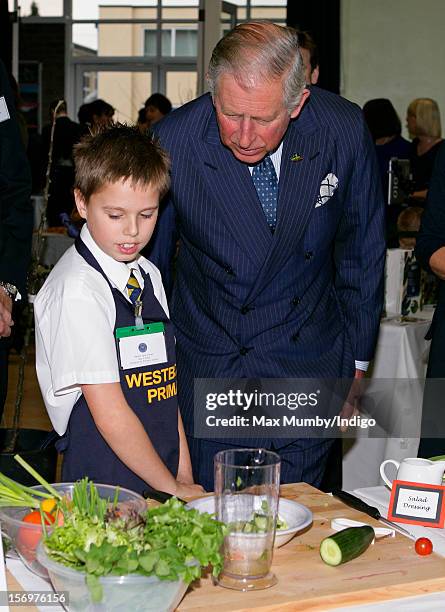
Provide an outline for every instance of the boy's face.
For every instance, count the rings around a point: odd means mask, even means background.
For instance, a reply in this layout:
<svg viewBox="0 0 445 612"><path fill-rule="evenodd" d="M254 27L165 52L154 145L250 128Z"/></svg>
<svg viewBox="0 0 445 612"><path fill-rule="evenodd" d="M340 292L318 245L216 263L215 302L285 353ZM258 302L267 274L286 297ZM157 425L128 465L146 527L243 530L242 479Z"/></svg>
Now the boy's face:
<svg viewBox="0 0 445 612"><path fill-rule="evenodd" d="M75 190L76 206L81 217L86 219L89 230L95 242L104 252L117 261L128 262L135 260L143 248L149 241L153 233L157 219L159 204L159 191L151 186L132 185L130 181L121 181L114 183L108 183L99 191L92 194L87 204L79 190Z"/></svg>

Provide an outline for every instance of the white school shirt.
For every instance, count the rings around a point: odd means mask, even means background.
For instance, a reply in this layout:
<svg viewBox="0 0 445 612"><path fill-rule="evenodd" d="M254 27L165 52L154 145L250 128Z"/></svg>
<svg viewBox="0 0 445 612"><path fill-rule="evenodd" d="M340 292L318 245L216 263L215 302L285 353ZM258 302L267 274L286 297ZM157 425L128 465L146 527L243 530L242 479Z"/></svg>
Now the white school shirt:
<svg viewBox="0 0 445 612"><path fill-rule="evenodd" d="M54 267L37 296L34 303L36 338L36 365L37 375L46 408L54 428L60 436L65 433L72 410L81 393L80 385L120 382L119 368L114 339L114 329L116 313L114 300L108 284L101 274L89 265L72 245ZM157 267L141 255L137 261L129 263L118 262L102 251L93 240L85 223L80 237L98 262L111 284L129 300L126 287L130 271L132 267L142 289L143 281L138 266L149 274L156 297L168 316L168 307L160 273Z"/></svg>

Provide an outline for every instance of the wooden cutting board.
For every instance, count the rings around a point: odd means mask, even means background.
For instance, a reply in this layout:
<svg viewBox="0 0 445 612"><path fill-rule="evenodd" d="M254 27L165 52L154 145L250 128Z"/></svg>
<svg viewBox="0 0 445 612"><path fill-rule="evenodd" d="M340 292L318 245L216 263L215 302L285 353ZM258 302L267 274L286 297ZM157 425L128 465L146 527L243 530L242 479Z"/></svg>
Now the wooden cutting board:
<svg viewBox="0 0 445 612"><path fill-rule="evenodd" d="M331 518L345 517L378 526L377 521L345 505L340 501L304 483L281 486L281 495L300 502L311 509L314 516L313 525L294 537L287 545L275 550L272 569L278 579L278 584L270 589L246 593L234 591L213 585L210 577L204 578L189 590L179 607L179 611L244 612L248 610L275 612L314 610L326 610L337 607L370 603L445 590L445 559L434 554L422 558L415 553L413 541L397 533L395 537L379 540L358 558L338 567L326 566L319 556L319 545L322 539L334 532L330 527Z"/></svg>

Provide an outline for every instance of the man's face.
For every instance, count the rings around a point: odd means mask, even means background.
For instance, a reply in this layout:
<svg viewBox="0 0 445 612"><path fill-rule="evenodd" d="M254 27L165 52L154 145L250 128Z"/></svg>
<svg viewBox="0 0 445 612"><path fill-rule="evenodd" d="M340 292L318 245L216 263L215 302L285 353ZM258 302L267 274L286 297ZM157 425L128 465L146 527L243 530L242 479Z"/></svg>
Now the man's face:
<svg viewBox="0 0 445 612"><path fill-rule="evenodd" d="M158 214L159 200L159 191L150 185L132 185L130 181L121 181L114 183L108 183L99 191L92 194L87 204L79 191L75 190L76 206L81 217L87 220L88 229L97 245L108 255L117 261L128 262L135 260L143 248L149 241L154 230Z"/></svg>
<svg viewBox="0 0 445 612"><path fill-rule="evenodd" d="M306 83L314 85L317 84L319 76L319 67L317 66L312 71L310 56L310 51L300 46L300 54L301 54L304 66Z"/></svg>
<svg viewBox="0 0 445 612"><path fill-rule="evenodd" d="M260 161L271 151L275 150L282 140L289 124L290 119L297 117L310 91L305 89L301 98L300 104L290 112L285 107L283 101L283 84L282 79L254 86L247 89L240 86L231 74L222 74L218 81L214 102L221 140L223 144L231 150L233 154L239 161L252 165Z"/></svg>

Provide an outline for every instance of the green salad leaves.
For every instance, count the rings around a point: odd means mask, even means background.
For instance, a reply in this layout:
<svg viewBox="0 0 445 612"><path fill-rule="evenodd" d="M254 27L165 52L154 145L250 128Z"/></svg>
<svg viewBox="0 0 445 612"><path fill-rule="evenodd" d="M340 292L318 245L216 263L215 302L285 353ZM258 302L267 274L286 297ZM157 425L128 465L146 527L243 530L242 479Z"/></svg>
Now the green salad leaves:
<svg viewBox="0 0 445 612"><path fill-rule="evenodd" d="M220 551L227 528L208 514L185 508L183 503L173 497L162 505L148 510L137 519L129 521L119 517L109 521L81 512L75 507L65 518L65 525L55 528L45 541L45 548L50 558L67 566L87 573L87 582L96 601L100 601L101 595L100 576L132 574L155 575L160 579L173 581L181 579L188 584L201 576L201 568L212 564L215 577L220 573L223 561Z"/></svg>

